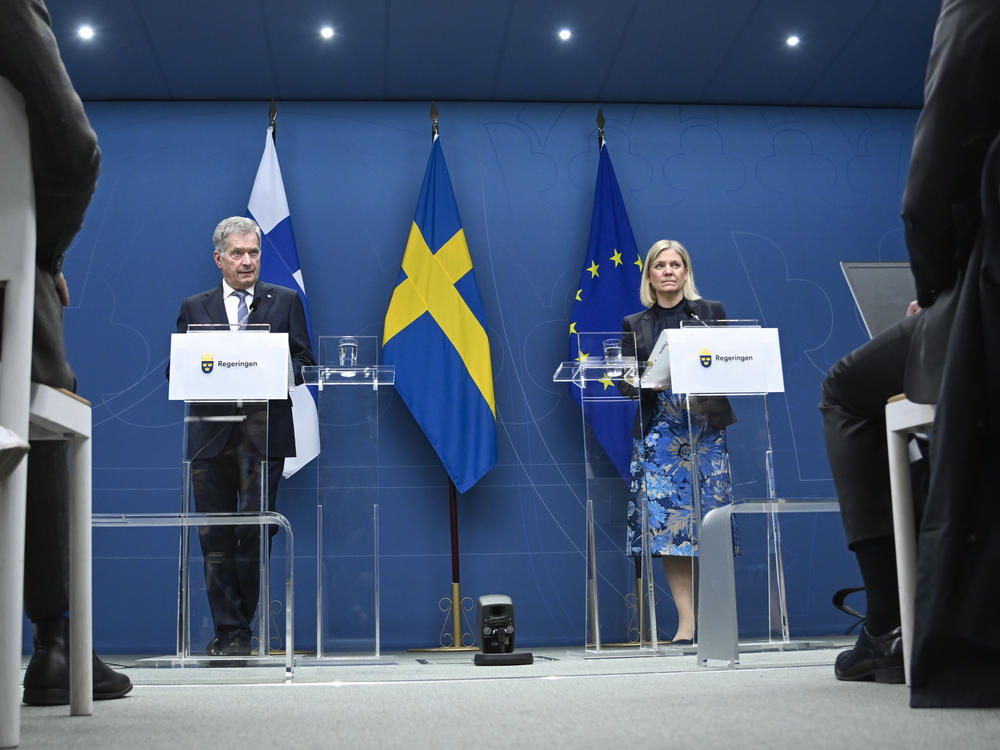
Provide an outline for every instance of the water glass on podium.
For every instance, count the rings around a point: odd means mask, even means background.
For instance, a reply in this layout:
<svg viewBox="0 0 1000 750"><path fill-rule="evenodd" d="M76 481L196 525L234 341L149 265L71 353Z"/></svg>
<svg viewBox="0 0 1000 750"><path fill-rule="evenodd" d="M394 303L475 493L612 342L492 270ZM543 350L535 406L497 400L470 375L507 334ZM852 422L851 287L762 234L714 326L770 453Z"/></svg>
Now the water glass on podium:
<svg viewBox="0 0 1000 750"><path fill-rule="evenodd" d="M355 336L347 336L339 338L339 356L338 361L340 367L357 367L358 342Z"/></svg>
<svg viewBox="0 0 1000 750"><path fill-rule="evenodd" d="M622 343L620 338L604 339L603 344L605 363L605 373L608 378L618 378L622 377L623 369Z"/></svg>

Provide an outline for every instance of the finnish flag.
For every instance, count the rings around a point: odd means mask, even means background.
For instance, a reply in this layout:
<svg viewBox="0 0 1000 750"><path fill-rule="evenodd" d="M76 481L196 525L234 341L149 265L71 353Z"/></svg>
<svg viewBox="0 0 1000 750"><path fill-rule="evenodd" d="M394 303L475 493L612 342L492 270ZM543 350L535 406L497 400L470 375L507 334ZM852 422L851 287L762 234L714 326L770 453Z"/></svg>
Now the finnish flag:
<svg viewBox="0 0 1000 750"><path fill-rule="evenodd" d="M248 213L259 225L262 233L261 252L261 280L297 290L303 304L310 340L313 336L304 282L298 258L290 215L270 126L267 132L264 151L248 203ZM292 392L294 429L297 456L285 458L283 476L287 478L318 456L320 449L318 417L315 395L306 385L296 385Z"/></svg>

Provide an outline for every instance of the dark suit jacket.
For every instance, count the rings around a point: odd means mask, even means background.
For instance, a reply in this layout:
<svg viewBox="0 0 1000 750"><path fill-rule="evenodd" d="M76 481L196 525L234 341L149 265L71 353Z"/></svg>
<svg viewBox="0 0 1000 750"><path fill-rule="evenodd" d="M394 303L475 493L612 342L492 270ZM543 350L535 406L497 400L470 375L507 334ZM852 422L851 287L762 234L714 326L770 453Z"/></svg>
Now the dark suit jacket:
<svg viewBox="0 0 1000 750"><path fill-rule="evenodd" d="M906 373L907 396L927 369L913 354L935 353L942 376L939 389L926 389L926 395L938 405L932 440L930 488L920 529L914 636L911 652L911 704L915 706L1000 706L1000 635L996 614L1000 593L1000 506L997 502L996 470L1000 460L1000 352L1000 135L1000 5L994 0L944 0L935 32L925 84L925 104L915 130L912 159L903 204L907 243L921 304L935 303L920 315L919 325L937 332L915 331ZM954 311L941 306L950 300Z"/></svg>
<svg viewBox="0 0 1000 750"><path fill-rule="evenodd" d="M75 377L67 362L62 324L63 307L56 285L66 251L81 226L99 176L100 158L97 139L62 62L45 5L39 0L4 0L0 6L0 75L8 80L24 98L29 130L36 213L35 288L31 366L31 380L42 384L75 390ZM33 441L28 467L27 501L29 509L25 527L24 601L26 614L34 620L61 616L69 607L69 565L65 521L69 501L65 444Z"/></svg>
<svg viewBox="0 0 1000 750"><path fill-rule="evenodd" d="M297 293L290 289L257 281L254 291L253 309L247 324L269 324L272 333L289 333L289 345L296 386L302 382L301 367L315 364L308 333L303 305ZM186 333L190 324L228 324L221 283L213 288L187 298L182 303L177 322L177 332ZM296 455L291 405L290 399L269 401L269 423L267 455L270 459ZM188 436L188 458L209 458L218 454L226 444L232 429L231 423L213 423L205 426L192 421ZM202 415L225 413L225 408L214 406L200 406L191 413ZM251 430L251 437L260 452L264 452L263 439ZM248 411L248 421L252 426L253 416Z"/></svg>
<svg viewBox="0 0 1000 750"><path fill-rule="evenodd" d="M909 256L916 282L917 298L922 308L930 307L939 293L954 286L960 269L967 261L979 225L979 192L983 161L1000 125L1000 70L997 63L1000 52L1000 11L995 0L944 0L937 24L926 75L923 108L915 128L911 160L902 203L902 213Z"/></svg>
<svg viewBox="0 0 1000 750"><path fill-rule="evenodd" d="M902 203L902 213L908 251L916 283L917 300L925 310L920 313L906 365L904 385L909 399L923 403L937 403L944 363L944 354L951 331L961 282L980 225L980 178L986 154L1000 127L1000 11L995 0L944 0L938 21L925 80L924 106L915 128L911 161Z"/></svg>
<svg viewBox="0 0 1000 750"><path fill-rule="evenodd" d="M628 357L635 356L639 362L647 361L661 331L656 328L654 311L650 308L625 317L622 324L623 332L622 355ZM710 426L714 429L722 429L737 420L726 397L689 398L689 406L693 413L706 415ZM633 436L639 438L646 432L654 415L658 391L643 388L640 400L641 407L633 429ZM726 316L723 305L719 301L701 299L686 302L701 321L723 320ZM621 380L620 391L633 399L638 390Z"/></svg>
<svg viewBox="0 0 1000 750"><path fill-rule="evenodd" d="M100 162L97 139L62 62L45 5L39 0L5 0L0 25L0 76L7 78L24 97L31 142L31 154L36 204L36 285L32 361L32 380L56 387L74 388L75 380L66 360L62 326L62 304L55 287L66 250L81 227L86 209L96 188Z"/></svg>

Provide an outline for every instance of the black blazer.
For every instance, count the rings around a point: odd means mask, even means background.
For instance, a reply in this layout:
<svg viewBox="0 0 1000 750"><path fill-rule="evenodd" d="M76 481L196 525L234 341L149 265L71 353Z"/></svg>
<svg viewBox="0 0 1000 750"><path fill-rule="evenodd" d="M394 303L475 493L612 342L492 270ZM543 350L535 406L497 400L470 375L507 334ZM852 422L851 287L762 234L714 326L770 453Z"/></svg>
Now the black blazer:
<svg viewBox="0 0 1000 750"><path fill-rule="evenodd" d="M63 326L63 308L56 286L66 251L82 225L87 207L95 190L100 169L100 153L95 135L63 64L45 5L39 0L13 0L3 3L0 13L0 72L23 96L28 123L34 191L36 236L35 243L36 274L34 308L34 333L32 339L31 380L48 385L75 390L75 377L66 360Z"/></svg>
<svg viewBox="0 0 1000 750"><path fill-rule="evenodd" d="M297 293L290 289L257 281L254 291L254 308L248 319L248 324L269 323L271 332L289 334L289 345L296 386L303 382L301 367L315 364L308 333L303 305ZM221 283L213 288L185 299L181 306L177 321L177 331L185 334L190 324L228 324ZM269 425L267 443L267 454L269 458L296 456L291 399L269 401ZM192 421L188 434L188 458L212 458L222 450L229 438L233 423L200 424ZM198 406L198 413L215 415L225 412L228 406ZM252 429L248 432L258 450L264 454L263 434L254 434ZM248 413L248 424L252 427L254 416Z"/></svg>
<svg viewBox="0 0 1000 750"><path fill-rule="evenodd" d="M997 32L1000 16L996 3L989 0L948 0L942 4L926 74L923 109L915 125L912 154L902 202L902 215L910 263L915 278L917 299L923 309L915 325L904 373L904 391L911 402L937 403L962 282L982 218L980 182L988 150L1000 132L1000 99L997 95L1000 42Z"/></svg>
<svg viewBox="0 0 1000 750"><path fill-rule="evenodd" d="M640 363L648 359L661 331L657 329L653 309L649 308L625 317L622 322L623 336L622 348L624 356L635 356ZM736 422L736 418L726 397L694 397L689 400L689 406L694 413L707 415L710 428L721 429ZM656 409L657 391L650 389L643 389L640 396L636 388L620 380L619 387L623 394L631 398L640 397L641 410L637 413L632 436L639 439L648 429ZM703 321L725 320L726 314L721 302L704 299L685 301L695 316ZM633 337L635 342L633 351Z"/></svg>
<svg viewBox="0 0 1000 750"><path fill-rule="evenodd" d="M997 389L1000 373L995 343L1000 339L1000 316L996 280L1000 275L1000 118L1000 5L993 0L944 0L928 63L923 110L915 127L911 162L903 203L907 245L921 305L934 304L921 312L913 332L904 384L908 398L938 403L932 441L929 494L919 531L914 633L911 649L911 706L1000 706L1000 640L993 608L998 594L996 571L1000 566L1000 523L998 518L995 475L999 450ZM938 383L919 382L935 370L944 374ZM936 353L937 364L914 354ZM953 321L944 302L955 308Z"/></svg>

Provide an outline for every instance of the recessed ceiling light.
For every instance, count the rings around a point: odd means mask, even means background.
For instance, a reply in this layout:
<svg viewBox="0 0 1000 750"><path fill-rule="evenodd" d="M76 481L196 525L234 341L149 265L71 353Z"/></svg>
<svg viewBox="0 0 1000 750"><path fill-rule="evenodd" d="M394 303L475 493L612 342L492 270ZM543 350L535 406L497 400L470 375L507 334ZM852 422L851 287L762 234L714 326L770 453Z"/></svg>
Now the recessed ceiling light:
<svg viewBox="0 0 1000 750"><path fill-rule="evenodd" d="M789 35L785 41L787 46L791 47L795 47L799 45L801 40L799 36L795 35Z"/></svg>
<svg viewBox="0 0 1000 750"><path fill-rule="evenodd" d="M562 28L558 33L558 37L563 41L568 41L572 36L572 31L567 28Z"/></svg>
<svg viewBox="0 0 1000 750"><path fill-rule="evenodd" d="M78 36L82 39L87 40L91 40L95 34L94 30L91 26L87 25L83 25L78 28Z"/></svg>
<svg viewBox="0 0 1000 750"><path fill-rule="evenodd" d="M335 33L333 28L329 26L325 26L320 29L320 34L323 39L329 39L333 38Z"/></svg>

